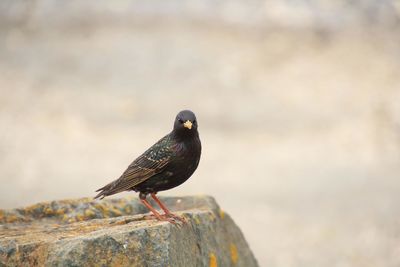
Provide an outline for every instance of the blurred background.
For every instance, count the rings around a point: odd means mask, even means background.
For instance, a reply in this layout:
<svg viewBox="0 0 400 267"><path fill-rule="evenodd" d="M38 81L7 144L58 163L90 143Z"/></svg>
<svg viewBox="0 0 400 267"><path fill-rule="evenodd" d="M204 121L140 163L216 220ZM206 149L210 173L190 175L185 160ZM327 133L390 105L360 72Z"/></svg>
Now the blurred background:
<svg viewBox="0 0 400 267"><path fill-rule="evenodd" d="M131 161L170 130L176 113L183 109L191 109L197 114L203 146L203 154L198 171L183 185L162 195L208 194L213 196L241 227L261 266L400 266L400 2L396 0L237 0L135 1L72 1L52 0L18 1L6 0L0 2L0 208L11 208L48 200L94 196L94 191L119 176Z"/></svg>

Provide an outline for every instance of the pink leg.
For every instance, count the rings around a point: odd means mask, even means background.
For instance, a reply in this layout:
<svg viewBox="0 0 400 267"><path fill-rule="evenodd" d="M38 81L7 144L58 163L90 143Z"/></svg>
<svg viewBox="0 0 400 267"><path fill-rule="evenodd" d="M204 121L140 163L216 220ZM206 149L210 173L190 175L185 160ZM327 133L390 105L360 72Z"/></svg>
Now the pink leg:
<svg viewBox="0 0 400 267"><path fill-rule="evenodd" d="M151 211L158 220L163 221L167 221L173 224L177 224L176 223L175 221L165 217L158 213L157 210L154 209L146 199L144 199L140 198L141 202Z"/></svg>
<svg viewBox="0 0 400 267"><path fill-rule="evenodd" d="M155 193L151 193L151 196L160 207L165 213L166 216L171 217L180 221L184 223L187 223L185 219L181 217L176 215L169 211L169 209L157 198Z"/></svg>

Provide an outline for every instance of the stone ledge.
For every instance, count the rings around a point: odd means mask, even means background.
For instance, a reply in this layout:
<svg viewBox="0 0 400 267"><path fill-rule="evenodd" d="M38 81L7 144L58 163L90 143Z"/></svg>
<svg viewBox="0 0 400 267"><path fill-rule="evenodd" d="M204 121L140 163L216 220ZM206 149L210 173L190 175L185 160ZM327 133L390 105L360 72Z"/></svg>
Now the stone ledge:
<svg viewBox="0 0 400 267"><path fill-rule="evenodd" d="M7 210L0 210L0 266L18 266L22 265L37 266L251 266L258 265L243 235L228 214L223 212L212 197L204 196L174 197L160 198L173 210L182 210L178 214L185 217L189 224L178 227L166 222L160 222L155 220L146 213L147 211L136 198L126 198L97 201L88 198L83 199L56 201L41 203L21 209Z"/></svg>

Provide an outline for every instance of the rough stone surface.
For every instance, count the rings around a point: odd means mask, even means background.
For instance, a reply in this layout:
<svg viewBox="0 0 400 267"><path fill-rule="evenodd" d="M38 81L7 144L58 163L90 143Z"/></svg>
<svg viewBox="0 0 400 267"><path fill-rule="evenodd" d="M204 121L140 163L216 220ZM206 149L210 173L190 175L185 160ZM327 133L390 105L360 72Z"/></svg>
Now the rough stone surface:
<svg viewBox="0 0 400 267"><path fill-rule="evenodd" d="M242 233L229 216L221 210L213 198L205 196L161 199L173 210L180 210L179 214L185 217L189 224L176 226L166 222L159 222L146 213L145 209L136 198L113 199L98 201L87 199L56 201L41 203L21 209L5 210L0 210L0 266L214 266L257 266L257 262L247 244Z"/></svg>

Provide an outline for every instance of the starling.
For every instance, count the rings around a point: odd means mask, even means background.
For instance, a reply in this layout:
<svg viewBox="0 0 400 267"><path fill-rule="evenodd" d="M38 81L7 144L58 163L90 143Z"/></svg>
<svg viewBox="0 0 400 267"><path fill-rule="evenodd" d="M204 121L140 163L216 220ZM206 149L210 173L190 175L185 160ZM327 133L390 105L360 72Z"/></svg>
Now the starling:
<svg viewBox="0 0 400 267"><path fill-rule="evenodd" d="M164 220L175 224L175 220L179 220L185 223L184 219L171 213L163 203L156 196L157 192L167 190L178 186L186 181L194 172L199 164L201 152L201 144L197 128L198 124L194 112L185 110L178 113L174 122L173 130L161 139L131 163L119 178L96 191L100 193L94 197L102 199L107 196L115 194L120 192L132 190L139 193L139 197L141 201L154 215L159 220ZM150 204L146 199L149 194L165 213L162 215L155 209Z"/></svg>

